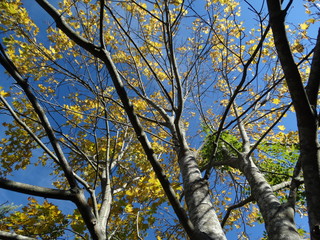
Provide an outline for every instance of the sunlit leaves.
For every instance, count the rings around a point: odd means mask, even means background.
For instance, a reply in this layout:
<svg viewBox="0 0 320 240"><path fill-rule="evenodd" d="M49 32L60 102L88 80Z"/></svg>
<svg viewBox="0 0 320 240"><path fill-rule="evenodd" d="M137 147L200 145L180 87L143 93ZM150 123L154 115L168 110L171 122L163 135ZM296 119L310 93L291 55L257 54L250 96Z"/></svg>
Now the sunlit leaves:
<svg viewBox="0 0 320 240"><path fill-rule="evenodd" d="M33 151L39 147L34 141L28 133L15 122L11 123L5 123L5 122L1 124L7 129L5 130L6 137L2 138L0 149L0 155L2 159L0 167L1 175L6 175L11 173L12 171L21 169L25 170L31 162L31 158L33 155ZM29 119L29 123L35 127L35 132L41 133L41 130L38 124Z"/></svg>
<svg viewBox="0 0 320 240"><path fill-rule="evenodd" d="M17 211L13 213L6 217L3 221L9 230L12 230L18 234L32 237L41 236L41 239L50 239L59 237L63 235L65 228L68 222L65 217L59 209L54 205L46 200L41 204L37 200L33 198L28 198L29 202L28 205L22 208L21 211Z"/></svg>
<svg viewBox="0 0 320 240"><path fill-rule="evenodd" d="M29 17L27 12L26 9L21 6L22 4L20 0L16 0L14 1L2 1L0 4L0 18L1 26L0 30L8 29L10 31L17 31L18 35L19 36L25 35L24 34L24 29L33 34L37 34L38 33L38 29L37 27ZM18 28L21 27L23 26L26 28Z"/></svg>

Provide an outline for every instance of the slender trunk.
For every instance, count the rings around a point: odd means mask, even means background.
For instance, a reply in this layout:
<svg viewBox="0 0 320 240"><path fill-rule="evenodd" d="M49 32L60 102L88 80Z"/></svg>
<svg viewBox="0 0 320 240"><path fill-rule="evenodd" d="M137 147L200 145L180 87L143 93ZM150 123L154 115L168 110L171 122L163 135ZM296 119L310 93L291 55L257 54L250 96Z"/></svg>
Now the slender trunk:
<svg viewBox="0 0 320 240"><path fill-rule="evenodd" d="M317 132L318 124L314 124L306 128L299 126L300 144L300 156L301 160L304 179L306 197L311 237L313 240L320 239L320 210L320 186L320 161L319 146Z"/></svg>
<svg viewBox="0 0 320 240"><path fill-rule="evenodd" d="M190 219L199 235L198 239L222 240L226 238L211 202L208 183L207 181L203 179L194 155L191 151L187 150L188 151L182 151L179 156L179 163L182 175L184 187L184 191L186 202L188 208Z"/></svg>
<svg viewBox="0 0 320 240"><path fill-rule="evenodd" d="M314 50L314 56L312 64L311 72L306 91L298 68L295 62L286 33L284 21L286 14L286 10L282 10L281 5L282 1L274 0L267 0L270 17L270 22L273 33L274 41L281 64L289 90L296 113L299 134L300 148L300 157L303 171L306 195L310 230L312 240L320 239L320 186L320 163L318 150L319 146L317 133L318 129L317 118L318 118L316 110L319 88L319 80L320 44L320 32Z"/></svg>
<svg viewBox="0 0 320 240"><path fill-rule="evenodd" d="M105 231L102 230L102 226L99 223L95 215L93 214L92 209L88 204L83 192L83 190L79 190L76 194L76 198L75 203L76 204L78 209L82 216L83 220L84 220L87 227L93 240L105 240L106 236Z"/></svg>

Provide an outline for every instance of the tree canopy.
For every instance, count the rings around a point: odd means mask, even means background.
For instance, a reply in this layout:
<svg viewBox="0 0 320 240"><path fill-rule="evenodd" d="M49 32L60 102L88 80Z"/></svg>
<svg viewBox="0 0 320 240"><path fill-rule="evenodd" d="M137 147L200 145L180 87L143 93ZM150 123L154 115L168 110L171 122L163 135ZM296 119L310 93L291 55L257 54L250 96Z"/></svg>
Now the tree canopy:
<svg viewBox="0 0 320 240"><path fill-rule="evenodd" d="M142 1L38 0L32 1L11 0L0 2L0 62L7 76L1 74L0 111L3 132L0 147L0 188L25 194L26 205L16 209L10 207L4 208L0 229L0 237L11 239L57 239L66 236L76 239L252 239L248 230L264 222L265 228L258 237L271 240L320 239L320 160L318 138L318 111L317 107L320 78L320 35L316 27L319 22L319 5L315 0L301 1L228 1L160 0ZM295 216L308 218L309 226L301 229L295 222ZM306 18L291 17L297 8ZM64 202L73 203L74 209L65 210ZM29 177L22 181L16 178L22 172ZM39 175L30 176L34 169L39 169ZM47 175L40 174L44 168Z"/></svg>

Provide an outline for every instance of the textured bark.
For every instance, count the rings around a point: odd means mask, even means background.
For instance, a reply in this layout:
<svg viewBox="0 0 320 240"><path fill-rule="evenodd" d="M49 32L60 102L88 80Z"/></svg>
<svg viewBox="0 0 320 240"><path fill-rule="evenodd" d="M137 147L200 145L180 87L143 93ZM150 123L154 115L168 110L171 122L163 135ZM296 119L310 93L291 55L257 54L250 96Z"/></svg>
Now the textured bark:
<svg viewBox="0 0 320 240"><path fill-rule="evenodd" d="M320 239L320 187L319 189L320 181L320 159L318 135L319 121L319 115L315 112L312 125L307 123L303 126L299 127L301 143L301 158L305 184L308 208L309 220L310 228L312 239ZM317 105L320 82L320 29L319 27L317 40L313 56L310 73L306 90L309 101L316 111Z"/></svg>
<svg viewBox="0 0 320 240"><path fill-rule="evenodd" d="M261 213L265 222L266 229L268 234L268 239L273 240L297 240L301 239L297 231L294 220L294 210L291 206L279 203L280 202L274 194L272 188L261 173L257 167L250 158L247 158L244 156L241 162L240 169L246 177L251 187L252 195L257 202Z"/></svg>
<svg viewBox="0 0 320 240"><path fill-rule="evenodd" d="M188 208L189 214L191 221L195 227L196 231L203 235L202 238L197 239L212 239L219 240L226 239L225 235L222 229L219 221L217 217L211 201L209 190L208 182L204 179L203 179L195 158L194 154L190 151L187 150L180 153L179 160L179 164L183 180L184 190L186 201Z"/></svg>
<svg viewBox="0 0 320 240"><path fill-rule="evenodd" d="M92 239L97 240L105 240L106 238L106 233L103 228L107 227L105 226L101 227L101 226L98 221L98 220L94 214L91 207L87 204L87 200L84 194L83 190L80 190L75 193L76 197L76 199L75 204L76 204L79 211L80 212L85 223L90 232Z"/></svg>

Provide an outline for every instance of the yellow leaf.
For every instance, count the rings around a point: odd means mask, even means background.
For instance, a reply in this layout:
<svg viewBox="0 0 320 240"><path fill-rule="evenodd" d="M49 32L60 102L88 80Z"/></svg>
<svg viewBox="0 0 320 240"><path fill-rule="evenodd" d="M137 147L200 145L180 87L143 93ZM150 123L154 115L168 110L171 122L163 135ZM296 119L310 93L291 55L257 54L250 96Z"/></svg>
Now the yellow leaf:
<svg viewBox="0 0 320 240"><path fill-rule="evenodd" d="M14 14L18 13L18 6L17 5L9 4L8 5L8 9L9 13Z"/></svg>
<svg viewBox="0 0 320 240"><path fill-rule="evenodd" d="M170 3L176 5L174 6L178 6L184 1L180 0L174 0L170 1Z"/></svg>
<svg viewBox="0 0 320 240"><path fill-rule="evenodd" d="M279 102L281 101L277 98L276 98L272 100L272 103L277 104L281 103Z"/></svg>
<svg viewBox="0 0 320 240"><path fill-rule="evenodd" d="M308 24L304 23L302 24L300 24L300 26L301 30L305 30L310 26Z"/></svg>
<svg viewBox="0 0 320 240"><path fill-rule="evenodd" d="M132 213L133 212L133 208L131 204L129 204L125 207L125 211L128 213Z"/></svg>
<svg viewBox="0 0 320 240"><path fill-rule="evenodd" d="M295 50L300 53L303 52L304 48L305 47L301 44L299 43L295 46Z"/></svg>
<svg viewBox="0 0 320 240"><path fill-rule="evenodd" d="M280 125L278 126L279 130L284 131L285 130L285 126L284 125Z"/></svg>
<svg viewBox="0 0 320 240"><path fill-rule="evenodd" d="M312 23L312 24L315 23L316 20L312 18L310 19L309 19L305 22Z"/></svg>

